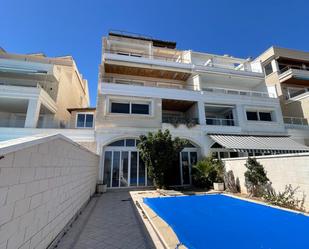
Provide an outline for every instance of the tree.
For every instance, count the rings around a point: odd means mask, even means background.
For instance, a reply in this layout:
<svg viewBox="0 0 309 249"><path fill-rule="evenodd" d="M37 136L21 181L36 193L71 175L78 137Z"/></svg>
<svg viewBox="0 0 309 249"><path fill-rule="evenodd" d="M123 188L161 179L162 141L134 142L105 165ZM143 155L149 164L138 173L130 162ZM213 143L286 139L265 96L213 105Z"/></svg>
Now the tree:
<svg viewBox="0 0 309 249"><path fill-rule="evenodd" d="M144 135L140 136L140 144L139 142L138 147L142 160L144 161L147 168L147 172L150 177L154 179L154 183L157 187L162 188L168 187L170 183L170 177L173 171L178 164L179 160L179 153L183 150L186 141L177 137L173 139L168 129L163 132L160 130L155 133L150 133L146 136Z"/></svg>
<svg viewBox="0 0 309 249"><path fill-rule="evenodd" d="M244 175L245 177L245 184L251 196L255 196L258 197L263 195L265 187L269 180L263 166L254 158L249 157L245 165L247 169L247 170Z"/></svg>
<svg viewBox="0 0 309 249"><path fill-rule="evenodd" d="M223 182L223 176L224 166L221 160L216 159L212 157L206 157L201 160L197 162L197 164L193 166L192 171L193 184L198 187L207 188L208 188L212 187L214 182Z"/></svg>

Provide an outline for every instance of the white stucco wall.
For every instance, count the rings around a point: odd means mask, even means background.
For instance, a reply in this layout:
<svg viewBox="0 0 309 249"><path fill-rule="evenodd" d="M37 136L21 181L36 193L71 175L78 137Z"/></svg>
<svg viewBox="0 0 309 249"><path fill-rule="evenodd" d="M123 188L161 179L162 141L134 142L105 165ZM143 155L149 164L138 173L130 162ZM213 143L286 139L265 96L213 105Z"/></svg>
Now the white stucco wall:
<svg viewBox="0 0 309 249"><path fill-rule="evenodd" d="M24 139L18 139L0 143L0 248L10 249L14 248L46 248L53 240L76 213L89 199L94 192L97 178L99 160L98 156L61 135L54 135L38 138Z"/></svg>
<svg viewBox="0 0 309 249"><path fill-rule="evenodd" d="M262 164L267 173L268 177L272 183L272 187L277 191L283 191L286 185L291 184L294 188L299 187L297 194L297 197L302 198L302 193L304 193L306 197L305 200L305 206L308 211L309 207L309 153L303 153L299 154L280 155L268 156L264 156L256 157L258 162ZM247 158L235 158L233 159L224 159L226 170L232 170L236 180L238 177L240 184L241 192L247 193L245 185L245 179L244 174L246 170L245 165Z"/></svg>

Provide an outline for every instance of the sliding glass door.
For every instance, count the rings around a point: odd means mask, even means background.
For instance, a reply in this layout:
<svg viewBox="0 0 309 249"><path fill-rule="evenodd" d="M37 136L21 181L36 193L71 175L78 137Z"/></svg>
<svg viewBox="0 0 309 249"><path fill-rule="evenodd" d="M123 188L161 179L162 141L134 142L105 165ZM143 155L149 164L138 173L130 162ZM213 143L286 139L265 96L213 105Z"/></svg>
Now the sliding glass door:
<svg viewBox="0 0 309 249"><path fill-rule="evenodd" d="M104 152L104 176L103 178L108 187L123 187L146 186L152 184L149 181L147 185L147 171L144 163L141 159L138 151L124 150L112 150Z"/></svg>

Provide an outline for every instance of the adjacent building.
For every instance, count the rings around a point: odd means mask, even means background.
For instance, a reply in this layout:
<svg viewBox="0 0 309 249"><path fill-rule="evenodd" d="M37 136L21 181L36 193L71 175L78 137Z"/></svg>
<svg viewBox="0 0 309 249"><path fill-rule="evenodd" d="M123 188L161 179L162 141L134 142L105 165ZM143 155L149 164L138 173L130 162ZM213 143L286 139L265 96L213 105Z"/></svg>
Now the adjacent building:
<svg viewBox="0 0 309 249"><path fill-rule="evenodd" d="M66 109L71 108L81 108L89 106L89 95L87 82L79 72L72 56L48 57L41 53L29 54L16 54L8 53L1 49L0 52L0 127L31 128L68 128L71 117L70 112Z"/></svg>
<svg viewBox="0 0 309 249"><path fill-rule="evenodd" d="M0 141L39 134L53 134L60 133L96 152L96 147L94 135L94 126L95 108L89 108L89 101L88 84L79 71L72 56L48 57L42 53L26 54L17 54L9 53L0 48Z"/></svg>
<svg viewBox="0 0 309 249"><path fill-rule="evenodd" d="M275 91L271 91L265 83L264 74L260 61L238 58L227 55L217 55L198 52L190 50L177 50L176 42L160 40L138 35L119 32L111 32L103 40L102 60L100 68L95 127L96 139L98 151L102 156L100 164L100 177L111 187L145 186L152 183L147 176L147 172L137 150L138 136L160 129L169 129L173 135L186 139L188 143L186 148L180 153L179 168L175 174L175 184L191 184L191 166L197 161L199 157L211 154L219 158L234 157L250 155L272 154L302 151L309 149L287 138L287 133L283 119L279 100Z"/></svg>
<svg viewBox="0 0 309 249"><path fill-rule="evenodd" d="M309 52L308 52L276 47L271 47L254 60L257 63L261 62L265 76L265 81L270 92L277 95L280 101L281 109L283 114L283 118L289 133L294 138L300 142L309 145L309 125L308 121L309 115Z"/></svg>

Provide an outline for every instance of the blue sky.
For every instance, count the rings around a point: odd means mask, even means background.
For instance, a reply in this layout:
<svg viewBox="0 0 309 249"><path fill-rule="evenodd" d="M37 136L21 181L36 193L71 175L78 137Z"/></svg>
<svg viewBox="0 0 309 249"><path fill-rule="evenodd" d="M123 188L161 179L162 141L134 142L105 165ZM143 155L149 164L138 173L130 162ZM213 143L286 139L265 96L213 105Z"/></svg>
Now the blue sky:
<svg viewBox="0 0 309 249"><path fill-rule="evenodd" d="M40 0L0 0L0 46L9 52L18 53L43 52L49 56L72 55L76 61L80 72L88 79L92 106L95 106L98 76L98 68L101 58L101 37L106 35L110 29L114 29L135 32L166 40L176 41L178 48L221 54L228 54L241 57L256 56L272 45L309 51L309 1L301 0L286 1L264 0L253 1L247 0L219 0L215 1L205 0L158 0L154 1L140 0L112 0L52 0L48 1Z"/></svg>

